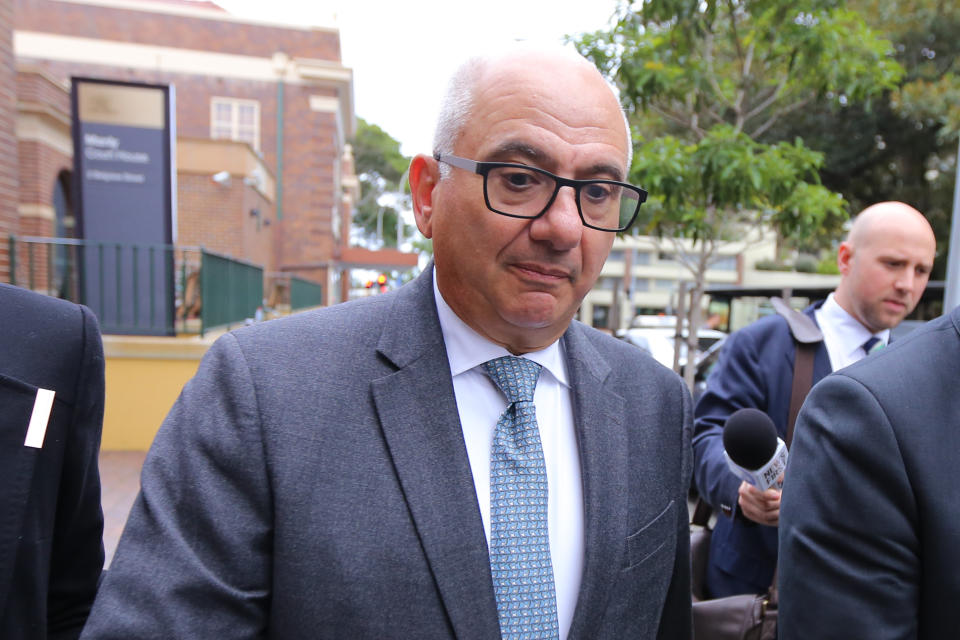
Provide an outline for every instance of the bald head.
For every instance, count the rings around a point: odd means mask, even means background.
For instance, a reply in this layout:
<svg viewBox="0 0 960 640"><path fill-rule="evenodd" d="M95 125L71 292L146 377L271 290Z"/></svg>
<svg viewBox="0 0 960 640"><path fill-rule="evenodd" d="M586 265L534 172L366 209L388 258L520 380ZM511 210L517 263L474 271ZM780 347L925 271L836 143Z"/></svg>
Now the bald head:
<svg viewBox="0 0 960 640"><path fill-rule="evenodd" d="M620 106L615 90L603 77L592 63L573 49L561 46L513 42L509 45L469 58L461 64L450 79L442 101L433 142L433 153L452 154L459 138L471 117L477 98L477 94L483 90L485 83L495 82L498 75L534 70L536 76L556 79L555 72L576 73L604 88L621 114L627 152L626 167L632 162L632 147L626 115ZM442 176L449 174L449 167L440 168Z"/></svg>
<svg viewBox="0 0 960 640"><path fill-rule="evenodd" d="M935 246L935 240L932 228L923 214L911 206L901 202L889 201L875 204L868 207L855 217L847 237L847 241L854 246L861 246L874 240L895 236L926 238Z"/></svg>
<svg viewBox="0 0 960 640"><path fill-rule="evenodd" d="M864 209L854 220L847 238L841 245L838 252L838 264L842 277L834 296L838 303L873 333L895 327L915 308L927 284L936 252L935 236L930 225L922 213L902 202L882 202Z"/></svg>

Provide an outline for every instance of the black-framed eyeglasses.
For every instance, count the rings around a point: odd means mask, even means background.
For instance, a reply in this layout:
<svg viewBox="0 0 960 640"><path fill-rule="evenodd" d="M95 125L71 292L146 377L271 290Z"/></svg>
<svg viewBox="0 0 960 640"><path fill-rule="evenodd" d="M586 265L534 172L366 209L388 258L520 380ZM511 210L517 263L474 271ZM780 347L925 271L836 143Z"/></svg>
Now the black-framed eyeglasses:
<svg viewBox="0 0 960 640"><path fill-rule="evenodd" d="M620 232L626 230L636 218L641 205L647 198L647 191L627 183L601 179L581 180L563 178L542 169L521 164L498 162L480 162L451 155L438 153L434 156L437 161L481 175L484 179L483 189L486 206L493 212L510 217L532 219L543 215L553 203L561 187L568 186L574 189L577 207L583 225L589 228L611 232Z"/></svg>

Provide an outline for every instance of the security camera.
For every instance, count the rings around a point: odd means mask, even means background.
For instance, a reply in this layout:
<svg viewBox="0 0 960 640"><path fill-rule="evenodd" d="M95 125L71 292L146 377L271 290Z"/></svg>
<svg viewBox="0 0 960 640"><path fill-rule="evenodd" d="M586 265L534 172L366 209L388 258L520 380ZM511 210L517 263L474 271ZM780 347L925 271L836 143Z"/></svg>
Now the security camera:
<svg viewBox="0 0 960 640"><path fill-rule="evenodd" d="M225 186L230 186L231 176L229 172L225 170L216 173L211 176L212 180L218 184Z"/></svg>

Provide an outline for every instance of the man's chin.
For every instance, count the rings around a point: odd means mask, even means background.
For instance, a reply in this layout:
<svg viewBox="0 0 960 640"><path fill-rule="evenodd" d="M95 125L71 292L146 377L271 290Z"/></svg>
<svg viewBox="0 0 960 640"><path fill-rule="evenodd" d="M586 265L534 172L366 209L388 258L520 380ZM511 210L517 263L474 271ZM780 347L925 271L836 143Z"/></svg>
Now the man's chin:
<svg viewBox="0 0 960 640"><path fill-rule="evenodd" d="M571 320L574 312L570 312L563 308L555 298L546 294L541 294L534 296L525 293L520 300L514 301L522 303L517 305L503 309L500 314L507 323L518 328L533 330L544 329L556 326L561 326L565 329ZM535 298L532 300L525 299L531 297Z"/></svg>

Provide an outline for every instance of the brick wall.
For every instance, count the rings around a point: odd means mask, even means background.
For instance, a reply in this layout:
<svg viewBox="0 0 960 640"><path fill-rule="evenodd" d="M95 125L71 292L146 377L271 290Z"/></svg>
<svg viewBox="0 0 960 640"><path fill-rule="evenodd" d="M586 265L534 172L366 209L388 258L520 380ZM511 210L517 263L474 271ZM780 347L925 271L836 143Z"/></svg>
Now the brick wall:
<svg viewBox="0 0 960 640"><path fill-rule="evenodd" d="M273 253L275 223L273 206L251 187L244 185L242 179L233 179L229 186L215 184L208 175L181 174L178 179L178 246L202 246L211 251L237 257L263 266L268 273L276 268ZM260 211L260 220L250 215L252 208Z"/></svg>
<svg viewBox="0 0 960 640"><path fill-rule="evenodd" d="M19 181L19 203L27 205L39 205L52 208L54 190L61 171L69 171L73 168L71 158L44 144L33 141L20 141L19 146L20 172Z"/></svg>
<svg viewBox="0 0 960 640"><path fill-rule="evenodd" d="M239 22L211 20L147 11L141 11L57 2L50 0L16 0L17 28L27 31L47 32L73 36L189 49L210 50L233 54L271 57L279 48L290 56L340 61L339 33L335 30L286 28ZM157 6L155 2L143 0L145 7ZM9 5L11 0L3 0Z"/></svg>
<svg viewBox="0 0 960 640"><path fill-rule="evenodd" d="M334 89L293 84L285 84L283 176L277 175L277 82L194 75L153 70L21 58L18 63L41 69L56 82L31 85L23 93L32 100L62 104L66 97L50 89L58 81L68 83L71 75L128 81L175 85L178 136L203 138L210 137L210 100L215 96L259 101L260 108L260 153L283 190L283 220L277 220L274 204L264 201L254 190L234 184L228 191L210 182L209 176L178 175L178 244L198 244L264 265L269 270L295 270L297 274L326 284L326 270L318 267L333 259L337 247L332 216L341 196L335 192L334 178L339 156L336 148L337 126L335 114L310 110L310 96L336 96ZM287 28L202 19L44 0L5 0L16 8L17 29L116 41L267 57L280 50L291 56L339 61L339 35L336 31ZM51 190L45 187L49 170L43 168L31 186L31 198L50 197ZM256 220L248 215L251 208L269 211L270 225L255 229ZM244 211L229 229L222 225L226 211Z"/></svg>
<svg viewBox="0 0 960 640"><path fill-rule="evenodd" d="M9 234L16 232L19 220L18 211L18 150L15 131L16 115L16 79L12 46L13 4L12 0L0 0L0 282L9 282L9 258L7 244Z"/></svg>

